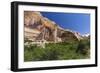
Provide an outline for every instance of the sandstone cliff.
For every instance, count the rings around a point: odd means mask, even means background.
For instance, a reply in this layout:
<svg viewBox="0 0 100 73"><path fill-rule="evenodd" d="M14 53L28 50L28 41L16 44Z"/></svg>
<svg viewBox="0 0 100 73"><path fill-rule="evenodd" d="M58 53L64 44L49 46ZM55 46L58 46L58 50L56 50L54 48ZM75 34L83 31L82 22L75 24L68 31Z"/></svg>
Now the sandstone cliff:
<svg viewBox="0 0 100 73"><path fill-rule="evenodd" d="M50 42L64 42L72 40L77 40L78 41L82 39L82 38L78 32L75 32L68 29L64 29L62 28L53 21L52 21L45 17L44 18L40 12L26 11L24 13L24 22L25 30L24 28L25 34L25 39L32 40L30 41L44 40Z"/></svg>

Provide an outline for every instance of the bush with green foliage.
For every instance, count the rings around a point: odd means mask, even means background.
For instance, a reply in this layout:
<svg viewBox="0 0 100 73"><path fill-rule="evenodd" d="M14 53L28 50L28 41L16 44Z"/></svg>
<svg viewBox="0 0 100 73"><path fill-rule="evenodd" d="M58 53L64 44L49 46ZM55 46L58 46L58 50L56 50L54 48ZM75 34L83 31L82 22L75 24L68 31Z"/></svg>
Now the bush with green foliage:
<svg viewBox="0 0 100 73"><path fill-rule="evenodd" d="M89 58L90 44L88 40L80 40L82 41L77 42L79 41L66 42L58 43L50 43L46 44L45 48L44 48L34 45L25 46L24 51L24 61L39 61L54 60L63 60L78 59L84 59Z"/></svg>
<svg viewBox="0 0 100 73"><path fill-rule="evenodd" d="M90 41L86 39L85 40L81 40L81 41L80 40L78 45L77 52L87 56L86 56L89 57L89 54L90 54ZM87 55L88 55L88 56Z"/></svg>

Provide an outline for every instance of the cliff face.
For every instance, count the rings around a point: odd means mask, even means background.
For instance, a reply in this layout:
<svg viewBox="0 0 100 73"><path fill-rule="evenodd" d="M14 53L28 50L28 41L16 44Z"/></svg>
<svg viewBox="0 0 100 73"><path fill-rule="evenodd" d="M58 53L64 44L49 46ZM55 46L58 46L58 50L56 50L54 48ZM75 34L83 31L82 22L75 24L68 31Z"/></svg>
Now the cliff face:
<svg viewBox="0 0 100 73"><path fill-rule="evenodd" d="M83 38L76 32L70 31L72 30L64 29L59 26L53 21L52 21L45 17L44 18L40 12L26 11L24 13L24 22L25 30L24 28L25 36L24 34L25 38L26 39L27 39L31 41L43 40L51 42L65 42L71 40L79 40Z"/></svg>

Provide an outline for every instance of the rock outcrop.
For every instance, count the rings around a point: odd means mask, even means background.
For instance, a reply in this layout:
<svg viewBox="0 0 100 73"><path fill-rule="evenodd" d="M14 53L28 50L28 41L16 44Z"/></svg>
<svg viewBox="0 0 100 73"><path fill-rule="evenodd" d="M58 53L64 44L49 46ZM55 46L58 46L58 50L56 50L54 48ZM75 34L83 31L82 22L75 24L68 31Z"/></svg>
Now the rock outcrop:
<svg viewBox="0 0 100 73"><path fill-rule="evenodd" d="M82 39L82 38L79 33L66 29L62 28L53 21L52 21L45 17L44 18L40 12L29 11L25 11L24 14L24 22L25 30L24 28L25 34L25 39L32 41L44 40L50 42L57 42L55 43L60 42L64 42L72 40L77 40L78 41Z"/></svg>

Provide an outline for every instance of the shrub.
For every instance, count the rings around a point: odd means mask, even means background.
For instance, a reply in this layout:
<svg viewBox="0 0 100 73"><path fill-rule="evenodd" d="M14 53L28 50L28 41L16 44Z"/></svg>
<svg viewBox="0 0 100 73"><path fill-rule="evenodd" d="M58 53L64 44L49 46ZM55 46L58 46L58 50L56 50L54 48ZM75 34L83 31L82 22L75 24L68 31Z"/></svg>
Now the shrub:
<svg viewBox="0 0 100 73"><path fill-rule="evenodd" d="M88 55L90 48L90 44L89 40L82 40L80 41L79 42L77 52L78 52L84 55Z"/></svg>
<svg viewBox="0 0 100 73"><path fill-rule="evenodd" d="M46 44L45 48L41 48L41 47L35 45L25 46L24 53L24 61L39 61L54 60L65 60L76 59L80 59L89 58L90 53L89 55L89 53L90 45L88 40L82 40L78 42L73 41L75 42L71 41L73 42L69 42L55 43L50 43Z"/></svg>

